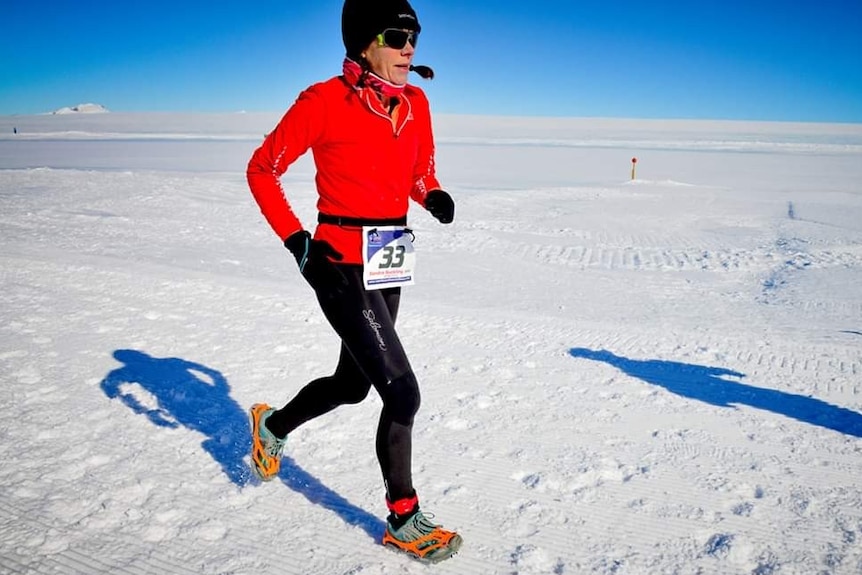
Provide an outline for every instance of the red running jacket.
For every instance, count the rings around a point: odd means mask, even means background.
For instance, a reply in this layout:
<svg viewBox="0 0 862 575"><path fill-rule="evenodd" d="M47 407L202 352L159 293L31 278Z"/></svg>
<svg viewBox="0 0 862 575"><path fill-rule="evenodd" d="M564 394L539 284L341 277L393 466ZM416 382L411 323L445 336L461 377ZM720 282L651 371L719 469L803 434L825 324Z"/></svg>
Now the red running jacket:
<svg viewBox="0 0 862 575"><path fill-rule="evenodd" d="M391 118L372 89L351 87L341 75L310 87L302 93L252 156L247 171L249 187L265 218L281 240L304 228L291 208L280 184L280 178L292 163L310 148L315 162L318 212L330 215L369 219L389 219L407 216L409 196L423 206L428 192L441 187L435 176L434 145L428 100L420 88L407 85ZM362 245L361 228L319 224L313 237L328 242L344 256L343 263L362 263Z"/></svg>

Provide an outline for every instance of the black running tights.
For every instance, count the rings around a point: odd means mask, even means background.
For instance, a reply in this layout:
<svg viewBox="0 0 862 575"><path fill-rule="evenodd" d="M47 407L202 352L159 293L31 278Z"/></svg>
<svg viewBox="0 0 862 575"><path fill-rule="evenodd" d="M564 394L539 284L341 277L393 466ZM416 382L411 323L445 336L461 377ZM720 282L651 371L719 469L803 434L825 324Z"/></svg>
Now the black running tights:
<svg viewBox="0 0 862 575"><path fill-rule="evenodd" d="M418 385L395 328L400 298L400 287L367 291L362 284L362 266L345 264L337 266L345 276L346 284L337 288L323 287L315 290L323 313L342 341L339 360L334 374L311 381L286 405L267 420L267 426L275 435L284 436L306 422L344 404L354 404L363 401L373 385L383 402L376 438L376 449L389 500L396 501L413 495L411 464L412 432L413 420L421 402Z"/></svg>

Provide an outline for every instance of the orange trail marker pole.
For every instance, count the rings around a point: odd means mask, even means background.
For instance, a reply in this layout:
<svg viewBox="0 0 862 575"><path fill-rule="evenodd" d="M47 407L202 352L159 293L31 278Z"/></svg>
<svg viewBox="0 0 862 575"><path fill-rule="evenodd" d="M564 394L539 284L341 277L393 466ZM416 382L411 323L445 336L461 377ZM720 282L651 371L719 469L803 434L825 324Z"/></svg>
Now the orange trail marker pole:
<svg viewBox="0 0 862 575"><path fill-rule="evenodd" d="M636 169L637 159L635 156L632 160L631 179L634 180L636 179Z"/></svg>

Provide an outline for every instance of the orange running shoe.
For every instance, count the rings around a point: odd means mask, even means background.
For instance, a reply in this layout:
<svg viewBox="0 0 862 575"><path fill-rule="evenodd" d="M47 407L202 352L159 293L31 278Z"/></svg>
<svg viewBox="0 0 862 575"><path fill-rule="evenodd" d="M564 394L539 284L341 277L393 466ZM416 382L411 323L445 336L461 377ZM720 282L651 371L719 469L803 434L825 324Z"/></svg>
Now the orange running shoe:
<svg viewBox="0 0 862 575"><path fill-rule="evenodd" d="M382 540L383 546L390 546L412 555L421 560L432 563L436 563L451 557L459 550L462 544L462 537L455 532L446 530L430 521L428 517L421 510L413 514L403 526L394 530L389 521Z"/></svg>
<svg viewBox="0 0 862 575"><path fill-rule="evenodd" d="M250 410L250 417L252 441L252 471L263 481L268 481L274 478L279 473L282 454L287 441L287 437L280 439L266 428L265 421L275 410L266 404L254 404Z"/></svg>

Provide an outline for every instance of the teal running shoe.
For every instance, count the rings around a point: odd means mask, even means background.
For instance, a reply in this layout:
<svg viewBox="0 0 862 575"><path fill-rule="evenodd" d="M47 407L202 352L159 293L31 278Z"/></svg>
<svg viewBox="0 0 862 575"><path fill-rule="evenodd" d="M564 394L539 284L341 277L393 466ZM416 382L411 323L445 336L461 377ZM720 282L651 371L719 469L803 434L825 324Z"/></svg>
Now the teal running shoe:
<svg viewBox="0 0 862 575"><path fill-rule="evenodd" d="M392 525L388 522L382 541L383 545L392 547L412 555L416 558L426 562L435 563L452 557L460 548L462 544L462 537L455 532L444 529L428 520L431 516L425 514L420 510L410 517L406 523L398 529L393 529Z"/></svg>

